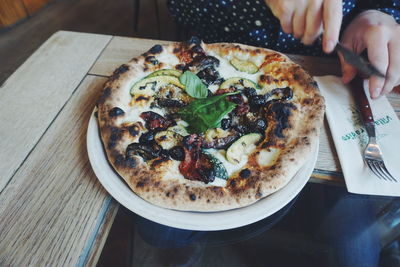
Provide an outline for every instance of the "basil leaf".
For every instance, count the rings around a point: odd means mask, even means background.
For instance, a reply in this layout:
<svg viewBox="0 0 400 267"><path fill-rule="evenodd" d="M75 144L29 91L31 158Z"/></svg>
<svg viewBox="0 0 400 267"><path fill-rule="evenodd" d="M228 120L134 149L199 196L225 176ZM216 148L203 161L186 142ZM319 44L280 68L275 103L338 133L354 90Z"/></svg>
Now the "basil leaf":
<svg viewBox="0 0 400 267"><path fill-rule="evenodd" d="M206 98L208 94L208 91L206 86L205 86L197 75L189 71L185 71L179 78L180 81L185 87L186 92L192 97L195 98Z"/></svg>
<svg viewBox="0 0 400 267"><path fill-rule="evenodd" d="M214 96L208 98L200 99L195 100L185 107L181 109L178 113L182 118L184 120L189 123L189 130L196 133L201 133L211 128L216 128L221 126L221 121L223 117L233 110L236 106L236 104L226 100L226 96L239 93L240 92L233 92L220 95Z"/></svg>

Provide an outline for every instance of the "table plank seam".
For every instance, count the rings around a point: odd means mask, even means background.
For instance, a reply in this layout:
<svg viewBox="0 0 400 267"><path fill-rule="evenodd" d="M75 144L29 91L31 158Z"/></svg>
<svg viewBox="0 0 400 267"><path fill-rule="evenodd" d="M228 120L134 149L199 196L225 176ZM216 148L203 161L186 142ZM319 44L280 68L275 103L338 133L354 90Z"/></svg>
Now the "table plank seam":
<svg viewBox="0 0 400 267"><path fill-rule="evenodd" d="M68 98L54 117L50 123L46 128L40 137L29 152L27 154L20 164L15 170L10 177L3 188L0 192L0 194L5 190L12 180L15 175L23 165L34 150L40 142L48 130L52 125L59 115L64 109L67 104L88 75L89 72L94 65L97 61L103 52L107 47L111 41L114 37L113 35L100 52L99 54L88 69L84 76L83 76L81 80L72 92L70 96Z"/></svg>
<svg viewBox="0 0 400 267"><path fill-rule="evenodd" d="M24 164L30 155L35 149L42 139L46 134L49 129L53 124L56 119L58 118L59 114L63 111L65 107L72 97L76 91L85 79L87 75L85 75L74 90L72 92L70 96L63 105L57 113L50 123L46 128L43 133L35 144L32 148L28 153L19 166L15 170L8 181L7 182L3 189L0 192L0 194L4 191L12 180L15 175Z"/></svg>
<svg viewBox="0 0 400 267"><path fill-rule="evenodd" d="M111 76L106 75L94 74L88 72L87 75L90 76L100 77L104 78L108 78Z"/></svg>

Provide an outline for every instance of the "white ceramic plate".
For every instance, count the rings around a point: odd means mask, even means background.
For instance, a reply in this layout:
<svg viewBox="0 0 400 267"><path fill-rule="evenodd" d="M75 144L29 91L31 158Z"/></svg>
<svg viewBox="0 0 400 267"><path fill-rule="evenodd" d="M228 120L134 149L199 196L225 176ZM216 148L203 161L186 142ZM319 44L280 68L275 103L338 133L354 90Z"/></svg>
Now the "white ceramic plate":
<svg viewBox="0 0 400 267"><path fill-rule="evenodd" d="M264 198L249 206L242 208L218 212L194 212L180 211L158 207L144 200L135 194L113 169L107 160L99 134L97 120L93 114L92 115L89 122L87 134L87 148L90 162L95 173L101 183L108 192L120 203L128 209L137 214L145 218L158 223L169 226L182 229L206 231L223 230L235 228L247 225L263 219L271 215L279 210L291 201L301 190L307 182L313 171L317 158L319 142L312 149L312 155L309 161L301 168L287 185L278 191L269 196Z"/></svg>

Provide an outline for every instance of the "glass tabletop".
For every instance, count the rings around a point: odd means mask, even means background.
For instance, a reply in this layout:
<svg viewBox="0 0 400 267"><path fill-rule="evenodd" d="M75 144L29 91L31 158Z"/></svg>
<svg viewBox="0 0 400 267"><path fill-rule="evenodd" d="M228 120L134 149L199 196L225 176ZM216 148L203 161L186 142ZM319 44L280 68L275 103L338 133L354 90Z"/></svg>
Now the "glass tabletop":
<svg viewBox="0 0 400 267"><path fill-rule="evenodd" d="M183 230L169 227L149 221L132 213L135 231L134 242L131 258L132 266L400 266L400 198L358 195L348 193L345 187L308 183L298 196L287 205L276 213L263 220L243 227L222 231L213 231L207 232Z"/></svg>

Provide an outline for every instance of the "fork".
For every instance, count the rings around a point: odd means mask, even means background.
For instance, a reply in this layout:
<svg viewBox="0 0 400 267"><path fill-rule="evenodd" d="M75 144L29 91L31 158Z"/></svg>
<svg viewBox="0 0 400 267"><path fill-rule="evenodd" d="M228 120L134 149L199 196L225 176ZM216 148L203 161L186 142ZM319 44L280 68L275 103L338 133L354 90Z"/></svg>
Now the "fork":
<svg viewBox="0 0 400 267"><path fill-rule="evenodd" d="M355 101L359 107L362 119L364 123L369 139L369 141L365 149L363 154L363 158L366 164L369 168L377 177L386 181L397 182L397 181L388 171L384 162L381 150L376 140L376 136L374 120L367 96L366 96L363 85L363 79L358 76L352 81L352 87L354 95Z"/></svg>

